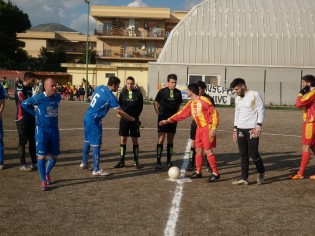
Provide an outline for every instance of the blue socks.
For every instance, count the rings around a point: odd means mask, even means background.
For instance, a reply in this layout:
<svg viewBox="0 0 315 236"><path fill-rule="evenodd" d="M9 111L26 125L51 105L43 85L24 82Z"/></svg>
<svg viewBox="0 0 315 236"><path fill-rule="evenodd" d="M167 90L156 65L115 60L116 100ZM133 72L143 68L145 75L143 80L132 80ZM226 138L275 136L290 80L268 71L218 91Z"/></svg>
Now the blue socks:
<svg viewBox="0 0 315 236"><path fill-rule="evenodd" d="M49 158L47 162L46 169L46 175L49 175L50 172L54 166L56 162L54 159L50 158Z"/></svg>
<svg viewBox="0 0 315 236"><path fill-rule="evenodd" d="M98 171L99 170L100 154L100 146L93 146L92 156L93 158L93 169L94 171Z"/></svg>
<svg viewBox="0 0 315 236"><path fill-rule="evenodd" d="M89 142L85 142L84 145L83 150L83 154L82 161L84 164L88 164L88 156L90 151L90 147Z"/></svg>
<svg viewBox="0 0 315 236"><path fill-rule="evenodd" d="M45 178L46 174L45 161L45 159L39 159L37 160L38 170L40 175L41 181L46 181L46 176Z"/></svg>

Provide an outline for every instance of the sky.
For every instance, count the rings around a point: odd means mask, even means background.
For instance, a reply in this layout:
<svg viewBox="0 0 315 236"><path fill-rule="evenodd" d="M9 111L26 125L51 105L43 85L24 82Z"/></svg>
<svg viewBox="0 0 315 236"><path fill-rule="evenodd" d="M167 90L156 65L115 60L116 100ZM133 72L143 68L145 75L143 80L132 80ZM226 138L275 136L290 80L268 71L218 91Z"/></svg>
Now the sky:
<svg viewBox="0 0 315 236"><path fill-rule="evenodd" d="M11 1L12 4L17 6L21 10L28 15L31 22L32 27L42 24L53 23L59 23L82 33L86 34L87 24L87 3L83 0L5 0L5 2ZM154 7L169 8L172 10L190 10L194 6L204 1L205 0L90 0L90 5L107 6L126 6L149 7ZM93 32L95 28L95 22L94 18L90 16L90 32Z"/></svg>

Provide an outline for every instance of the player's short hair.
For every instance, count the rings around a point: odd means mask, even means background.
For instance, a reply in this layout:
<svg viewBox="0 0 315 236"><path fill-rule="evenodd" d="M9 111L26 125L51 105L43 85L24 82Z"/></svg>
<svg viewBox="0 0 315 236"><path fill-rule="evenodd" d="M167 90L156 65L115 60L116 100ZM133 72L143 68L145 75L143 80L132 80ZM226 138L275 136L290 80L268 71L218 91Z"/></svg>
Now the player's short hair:
<svg viewBox="0 0 315 236"><path fill-rule="evenodd" d="M130 80L134 82L135 82L135 79L131 76L130 76L126 78L126 82L128 80Z"/></svg>
<svg viewBox="0 0 315 236"><path fill-rule="evenodd" d="M302 77L302 80L306 82L309 82L311 85L311 87L315 87L315 77L312 75L306 75Z"/></svg>
<svg viewBox="0 0 315 236"><path fill-rule="evenodd" d="M244 79L240 78L237 78L233 80L230 85L230 89L231 87L232 89L238 86L240 86L245 85L246 87L246 84Z"/></svg>
<svg viewBox="0 0 315 236"><path fill-rule="evenodd" d="M176 81L177 81L177 75L175 74L169 74L167 77L167 82L171 81L169 80L172 79Z"/></svg>
<svg viewBox="0 0 315 236"><path fill-rule="evenodd" d="M192 83L187 86L188 90L189 90L196 95L199 95L199 85L198 87L197 83Z"/></svg>
<svg viewBox="0 0 315 236"><path fill-rule="evenodd" d="M24 75L24 80L32 78L36 78L36 76L33 72L27 71L29 72L25 72Z"/></svg>
<svg viewBox="0 0 315 236"><path fill-rule="evenodd" d="M203 90L207 88L207 87L206 83L202 81L199 81L195 84L199 85L197 86Z"/></svg>
<svg viewBox="0 0 315 236"><path fill-rule="evenodd" d="M114 76L113 76L109 77L109 79L107 85L109 86L121 84L119 83L121 82L119 78Z"/></svg>

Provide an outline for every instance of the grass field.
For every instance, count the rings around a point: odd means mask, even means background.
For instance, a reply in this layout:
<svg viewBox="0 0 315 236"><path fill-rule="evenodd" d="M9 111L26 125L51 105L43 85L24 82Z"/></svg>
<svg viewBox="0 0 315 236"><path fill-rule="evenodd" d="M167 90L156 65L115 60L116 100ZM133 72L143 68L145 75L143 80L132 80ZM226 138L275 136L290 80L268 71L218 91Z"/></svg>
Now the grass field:
<svg viewBox="0 0 315 236"><path fill-rule="evenodd" d="M141 120L145 128L141 129L140 148L140 162L143 168L137 171L133 166L132 147L129 139L127 147L126 168L120 169L113 168L119 159L118 119L114 111L110 111L108 115L103 121L103 144L101 154L101 167L110 172L111 176L94 178L90 171L80 169L83 141L83 116L87 108L87 103L62 101L59 113L59 122L62 154L51 175L54 182L49 191L41 192L39 188L39 174L35 172L24 172L19 170L19 161L17 155L17 134L15 126L15 105L13 101L7 101L3 119L5 132L5 169L0 171L0 235L313 235L315 231L315 182L309 179L293 181L286 178L296 171L299 165L301 152L301 126L302 112L297 110L267 110L260 145L260 151L266 167L266 184L256 185L257 174L252 162L250 168L250 184L246 186L232 186L231 181L240 176L240 166L237 146L232 140L232 133L234 109L219 107L220 123L217 135L217 146L215 150L222 179L216 183L207 183L206 178L210 174L203 169L204 178L191 181L186 180L176 181L169 181L166 166L159 172L154 171L156 142L157 141L156 116L152 105L145 105ZM186 153L191 119L179 123L177 133L175 137L173 162L181 168ZM315 173L315 162L313 157L306 171L306 177ZM165 153L161 161L166 160Z"/></svg>

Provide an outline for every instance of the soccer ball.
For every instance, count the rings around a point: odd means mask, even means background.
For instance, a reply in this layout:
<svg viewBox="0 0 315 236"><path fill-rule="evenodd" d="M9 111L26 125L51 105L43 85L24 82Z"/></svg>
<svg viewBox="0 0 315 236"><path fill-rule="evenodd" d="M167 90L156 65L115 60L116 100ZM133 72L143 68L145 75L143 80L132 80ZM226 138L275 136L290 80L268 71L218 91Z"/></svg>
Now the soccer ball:
<svg viewBox="0 0 315 236"><path fill-rule="evenodd" d="M168 171L168 174L171 179L178 179L181 173L180 169L176 166L171 167Z"/></svg>

